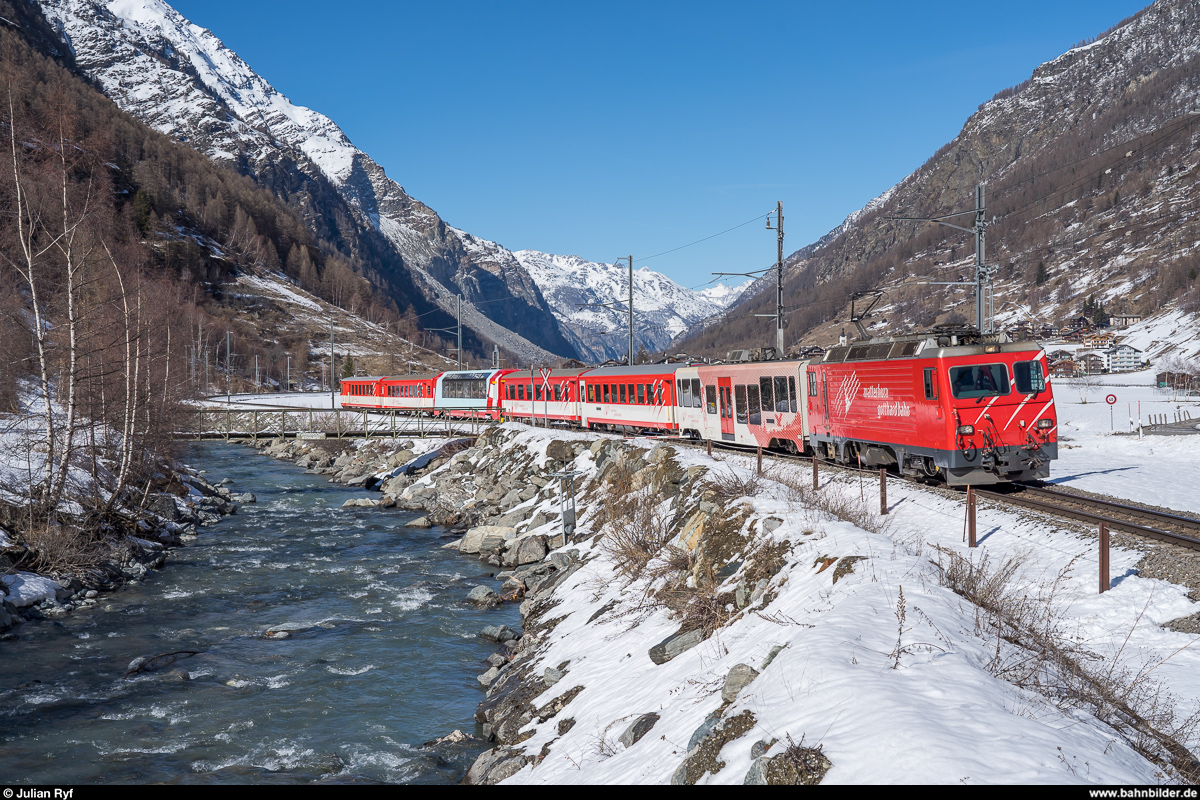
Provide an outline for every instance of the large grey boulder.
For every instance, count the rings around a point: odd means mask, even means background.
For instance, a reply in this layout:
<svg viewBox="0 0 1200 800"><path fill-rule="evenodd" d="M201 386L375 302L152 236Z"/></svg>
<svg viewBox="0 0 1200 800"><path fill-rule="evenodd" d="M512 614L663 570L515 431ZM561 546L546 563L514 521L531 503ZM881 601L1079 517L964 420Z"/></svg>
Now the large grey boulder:
<svg viewBox="0 0 1200 800"><path fill-rule="evenodd" d="M728 673L721 692L722 700L726 703L732 703L743 688L757 678L760 673L748 665L744 664L736 664Z"/></svg>
<svg viewBox="0 0 1200 800"><path fill-rule="evenodd" d="M505 554L502 562L507 566L518 566L540 562L545 558L547 551L545 536L534 535L525 537L514 541Z"/></svg>
<svg viewBox="0 0 1200 800"><path fill-rule="evenodd" d="M619 737L619 742L627 748L632 746L649 732L660 718L659 714L653 713L640 715Z"/></svg>
<svg viewBox="0 0 1200 800"><path fill-rule="evenodd" d="M500 596L490 588L481 585L473 588L467 596L466 601L479 606L491 606L498 605L501 601Z"/></svg>
<svg viewBox="0 0 1200 800"><path fill-rule="evenodd" d="M697 629L695 630L673 634L649 649L649 656L654 663L660 665L669 661L686 651L700 644L704 639L703 631Z"/></svg>
<svg viewBox="0 0 1200 800"><path fill-rule="evenodd" d="M516 529L508 526L487 525L470 528L464 536L459 549L462 553L474 554L482 551L486 552L504 548L504 543L516 535ZM485 548L485 539L487 543Z"/></svg>
<svg viewBox="0 0 1200 800"><path fill-rule="evenodd" d="M496 626L495 625L484 627L477 635L482 638L496 643L500 643L519 638L519 635L507 626L503 625Z"/></svg>

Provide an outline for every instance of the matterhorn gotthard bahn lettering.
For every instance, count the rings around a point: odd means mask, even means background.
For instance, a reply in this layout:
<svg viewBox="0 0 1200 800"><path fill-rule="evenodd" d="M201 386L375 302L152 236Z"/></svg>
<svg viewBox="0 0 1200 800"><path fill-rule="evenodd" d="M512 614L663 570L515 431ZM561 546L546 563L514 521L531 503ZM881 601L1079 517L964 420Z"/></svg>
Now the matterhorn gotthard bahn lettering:
<svg viewBox="0 0 1200 800"><path fill-rule="evenodd" d="M454 9L366 1L332 16L326 6L151 0L0 0L3 234L0 238L0 704L0 768L5 798L73 798L91 784L1075 784L1099 796L1192 796L1200 775L1200 156L1200 5L1184 0L1097 0L1005 9L778 7L770 24L741 6L658 5L610 15L469 2ZM950 44L974 66L951 79L934 65Z"/></svg>

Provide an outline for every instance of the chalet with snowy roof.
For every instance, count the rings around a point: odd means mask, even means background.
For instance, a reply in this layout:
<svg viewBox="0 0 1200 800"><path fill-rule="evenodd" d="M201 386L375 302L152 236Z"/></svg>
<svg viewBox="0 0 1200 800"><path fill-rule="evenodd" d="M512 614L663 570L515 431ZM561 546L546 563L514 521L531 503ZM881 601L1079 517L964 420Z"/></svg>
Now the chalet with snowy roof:
<svg viewBox="0 0 1200 800"><path fill-rule="evenodd" d="M1088 347L1097 348L1107 348L1113 345L1115 341L1115 335L1108 332L1101 332L1085 335L1082 339L1082 343Z"/></svg>
<svg viewBox="0 0 1200 800"><path fill-rule="evenodd" d="M1110 324L1112 328L1123 329L1139 323L1143 319L1143 315L1126 314L1128 315L1114 315L1110 316Z"/></svg>
<svg viewBox="0 0 1200 800"><path fill-rule="evenodd" d="M1054 360L1050 364L1050 374L1054 377L1076 377L1081 373L1081 369L1080 365L1070 358Z"/></svg>

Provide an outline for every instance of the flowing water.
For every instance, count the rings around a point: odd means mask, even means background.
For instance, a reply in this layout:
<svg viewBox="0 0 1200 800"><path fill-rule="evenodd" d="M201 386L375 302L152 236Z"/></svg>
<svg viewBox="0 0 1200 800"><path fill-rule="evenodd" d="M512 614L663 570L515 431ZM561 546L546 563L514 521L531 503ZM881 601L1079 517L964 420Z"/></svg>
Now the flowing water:
<svg viewBox="0 0 1200 800"><path fill-rule="evenodd" d="M346 499L364 495L236 445L209 443L192 446L184 459L212 479L231 477L233 491L252 491L258 498L172 554L164 570L150 573L142 584L100 598L99 606L53 621L29 622L15 629L18 638L0 642L0 783L205 783L367 781L438 783L459 780L483 746L479 743L424 748L423 743L457 729L477 733L472 714L482 695L475 680L494 647L475 635L484 625L519 623L514 605L483 612L461 602L473 584L497 585L475 560L438 547L448 541L446 531L403 528L416 515L390 510L339 508ZM132 659L186 649L202 652L151 673L121 678ZM284 623L315 624L280 641L262 637L264 629Z"/></svg>

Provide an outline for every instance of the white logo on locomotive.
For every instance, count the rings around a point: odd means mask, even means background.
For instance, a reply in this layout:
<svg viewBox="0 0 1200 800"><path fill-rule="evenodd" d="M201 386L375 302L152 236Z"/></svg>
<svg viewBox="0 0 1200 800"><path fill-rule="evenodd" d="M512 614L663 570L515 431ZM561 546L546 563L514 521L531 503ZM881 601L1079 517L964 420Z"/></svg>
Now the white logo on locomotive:
<svg viewBox="0 0 1200 800"><path fill-rule="evenodd" d="M877 418L890 417L907 417L911 416L911 407L905 404L898 402L885 402L879 404L877 408Z"/></svg>
<svg viewBox="0 0 1200 800"><path fill-rule="evenodd" d="M888 399L888 388L886 387L876 385L863 388L863 397L870 399Z"/></svg>
<svg viewBox="0 0 1200 800"><path fill-rule="evenodd" d="M836 402L840 401L844 408L844 413L848 413L861 385L856 372L853 372L849 377L844 380L839 390Z"/></svg>

